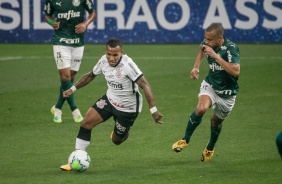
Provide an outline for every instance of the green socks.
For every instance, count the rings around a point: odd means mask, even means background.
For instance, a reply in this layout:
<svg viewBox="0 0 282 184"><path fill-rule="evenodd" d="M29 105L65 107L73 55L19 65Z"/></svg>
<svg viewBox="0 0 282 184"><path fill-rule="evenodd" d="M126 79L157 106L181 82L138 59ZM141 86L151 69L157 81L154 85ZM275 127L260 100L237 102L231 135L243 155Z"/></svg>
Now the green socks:
<svg viewBox="0 0 282 184"><path fill-rule="evenodd" d="M213 150L217 141L219 136L222 129L222 124L217 127L215 127L211 126L211 133L209 142L207 146L208 151L209 150Z"/></svg>
<svg viewBox="0 0 282 184"><path fill-rule="evenodd" d="M184 137L183 136L184 141L185 139L187 143L189 142L191 137L197 126L201 123L202 120L202 116L198 116L194 113L196 112L193 112L190 117L188 122Z"/></svg>
<svg viewBox="0 0 282 184"><path fill-rule="evenodd" d="M62 107L65 101L65 97L64 99L62 94L64 90L62 88L62 83L64 82L61 82L61 85L59 91L59 96L57 102L55 106L57 109L62 109Z"/></svg>
<svg viewBox="0 0 282 184"><path fill-rule="evenodd" d="M186 141L188 144L193 133L199 124L200 124L202 120L202 116L197 116L195 112L193 112L190 117L188 123L183 139L186 140ZM215 127L211 126L211 133L209 142L207 146L208 151L209 150L213 150L217 141L219 136L222 129L222 124L217 127ZM281 138L282 140L282 136L281 134Z"/></svg>
<svg viewBox="0 0 282 184"><path fill-rule="evenodd" d="M69 81L61 81L61 83L59 95L57 102L55 107L59 109L62 109L62 107L66 99L66 98L63 98L63 91L68 90L72 85L72 84L71 80L67 80ZM74 101L74 96L73 94L67 98L67 100L68 103L72 112L74 110L76 109L77 109L77 108Z"/></svg>

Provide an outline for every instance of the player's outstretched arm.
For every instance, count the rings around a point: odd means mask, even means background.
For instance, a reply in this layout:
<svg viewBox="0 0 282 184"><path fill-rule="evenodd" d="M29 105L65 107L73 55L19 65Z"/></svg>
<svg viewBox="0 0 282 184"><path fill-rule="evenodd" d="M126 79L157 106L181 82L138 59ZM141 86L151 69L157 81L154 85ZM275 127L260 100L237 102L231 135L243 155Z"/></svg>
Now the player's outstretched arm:
<svg viewBox="0 0 282 184"><path fill-rule="evenodd" d="M205 53L203 52L203 48L200 44L198 51L195 62L193 68L190 73L191 80L192 79L198 79L199 77L199 71L200 65L202 61L205 56Z"/></svg>
<svg viewBox="0 0 282 184"><path fill-rule="evenodd" d="M95 79L96 76L94 75L92 71L90 71L90 72L83 75L71 88L63 92L63 97L67 98L68 97L74 93L74 91L85 86L91 82L91 81Z"/></svg>
<svg viewBox="0 0 282 184"><path fill-rule="evenodd" d="M163 122L161 120L163 116L157 109L154 101L154 97L150 86L148 82L143 75L137 82L138 86L144 90L144 93L150 109L150 111L156 124L163 124Z"/></svg>

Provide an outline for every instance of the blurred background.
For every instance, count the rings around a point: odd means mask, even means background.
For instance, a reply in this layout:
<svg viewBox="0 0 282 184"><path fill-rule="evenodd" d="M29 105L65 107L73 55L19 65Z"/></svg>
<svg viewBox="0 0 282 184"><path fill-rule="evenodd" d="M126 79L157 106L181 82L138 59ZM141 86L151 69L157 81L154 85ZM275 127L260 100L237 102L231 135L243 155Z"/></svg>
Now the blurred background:
<svg viewBox="0 0 282 184"><path fill-rule="evenodd" d="M199 43L203 38L203 33L205 28L212 22L221 22L226 31L225 35L233 41L237 43L282 43L282 0L176 0L94 0L95 8L97 12L97 19L88 28L86 35L86 43L105 43L110 37L118 37L125 43ZM44 21L44 6L45 0L0 0L0 43L50 43L53 32L52 28Z"/></svg>
<svg viewBox="0 0 282 184"><path fill-rule="evenodd" d="M164 116L162 126L155 126L147 104L144 100L143 109L131 130L129 139L117 148L109 138L114 125L112 119L96 127L92 132L92 143L87 149L92 161L90 168L85 173L61 172L59 166L66 163L69 154L73 151L76 136L80 125L73 122L70 109L66 103L63 108L63 123L55 125L50 109L57 98L60 82L53 54L51 39L54 31L44 20L44 0L0 0L0 149L0 183L25 184L105 183L110 184L181 184L185 183L200 184L244 184L248 183L263 184L276 184L282 181L282 163L275 142L275 138L282 128L282 109L281 104L282 88L281 84L282 72L282 0L93 0L98 17L88 28L85 37L85 46L83 63L77 76L76 81L85 73L91 71L98 60L105 52L105 44L108 39L114 37L120 38L124 43L123 49L138 65L152 86L158 109ZM203 63L199 80L190 80L190 72L193 67L199 44L203 40L205 27L214 22L222 23L225 30L225 36L240 47L241 71L239 81L240 91L236 99L236 105L229 117L225 121L214 159L204 164L200 162L200 157L210 135L209 125L212 109L205 115L202 122L193 135L193 140L181 154L175 154L170 147L182 137L189 117L196 105L200 84L210 69L207 63ZM101 75L90 85L76 92L76 103L84 115L90 106L106 92L105 80Z"/></svg>

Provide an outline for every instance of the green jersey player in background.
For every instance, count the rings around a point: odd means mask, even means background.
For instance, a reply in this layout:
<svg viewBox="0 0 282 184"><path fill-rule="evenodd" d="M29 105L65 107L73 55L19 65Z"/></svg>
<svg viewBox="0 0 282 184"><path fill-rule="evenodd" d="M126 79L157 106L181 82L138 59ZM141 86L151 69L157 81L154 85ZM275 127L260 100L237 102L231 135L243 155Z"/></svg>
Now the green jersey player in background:
<svg viewBox="0 0 282 184"><path fill-rule="evenodd" d="M54 28L55 32L52 39L54 56L56 63L57 68L59 72L61 85L60 86L58 99L55 105L51 108L51 112L54 114L53 121L56 123L61 123L62 121L61 114L62 116L62 108L66 98L63 98L62 92L70 88L74 80L75 76L78 71L80 67L83 55L84 49L84 33L91 22L93 22L96 17L96 11L95 13L93 2L90 0L46 0L44 8L46 22ZM68 103L73 115L74 121L78 123L82 121L83 117L82 117L80 112L76 105L74 100L74 96L72 94L67 100ZM89 14L85 20L85 9Z"/></svg>
<svg viewBox="0 0 282 184"><path fill-rule="evenodd" d="M187 146L193 133L202 120L202 118L206 111L211 107L213 108L213 113L211 118L210 139L201 156L201 161L206 162L210 160L214 154L215 146L222 128L222 123L231 111L234 106L237 93L238 93L239 87L237 82L240 72L240 62L239 49L236 44L224 37L224 29L220 23L212 23L205 31L205 38L199 48L195 63L190 75L191 79L198 79L199 75L200 64L205 56L207 60L210 68L207 77L202 81L199 94L198 95L198 103L196 108L189 118L184 137L171 146L175 152L179 152Z"/></svg>
<svg viewBox="0 0 282 184"><path fill-rule="evenodd" d="M277 136L276 139L276 143L278 150L279 153L282 159L282 129Z"/></svg>

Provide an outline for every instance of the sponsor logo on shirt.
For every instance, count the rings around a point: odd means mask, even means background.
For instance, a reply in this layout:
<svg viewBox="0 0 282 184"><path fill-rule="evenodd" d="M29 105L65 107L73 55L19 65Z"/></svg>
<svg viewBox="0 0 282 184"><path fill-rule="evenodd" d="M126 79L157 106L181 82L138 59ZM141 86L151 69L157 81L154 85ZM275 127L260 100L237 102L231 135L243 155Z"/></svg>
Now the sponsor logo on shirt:
<svg viewBox="0 0 282 184"><path fill-rule="evenodd" d="M110 86L115 89L119 90L123 90L123 85L119 83L112 81L108 81L109 86Z"/></svg>
<svg viewBox="0 0 282 184"><path fill-rule="evenodd" d="M65 38L61 38L60 41L60 42L64 42L68 44L75 44L80 42L80 38L72 39Z"/></svg>
<svg viewBox="0 0 282 184"><path fill-rule="evenodd" d="M68 19L72 18L80 17L80 12L78 11L79 12L75 12L74 10L70 10L66 13L59 13L58 16L59 19L63 19L70 20Z"/></svg>
<svg viewBox="0 0 282 184"><path fill-rule="evenodd" d="M232 93L232 91L230 90L215 90L215 93L221 95L231 95Z"/></svg>
<svg viewBox="0 0 282 184"><path fill-rule="evenodd" d="M209 64L210 69L214 72L216 70L224 70L221 66L215 63L211 63L213 64Z"/></svg>
<svg viewBox="0 0 282 184"><path fill-rule="evenodd" d="M113 100L114 99L109 98L109 101L115 106L122 108L124 108L124 105L118 103Z"/></svg>

